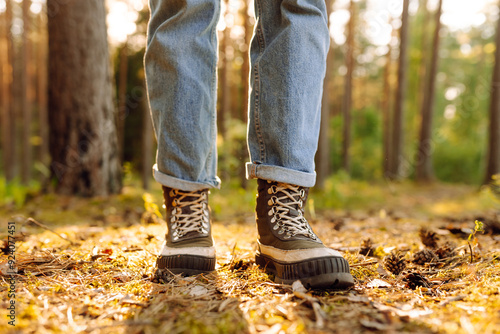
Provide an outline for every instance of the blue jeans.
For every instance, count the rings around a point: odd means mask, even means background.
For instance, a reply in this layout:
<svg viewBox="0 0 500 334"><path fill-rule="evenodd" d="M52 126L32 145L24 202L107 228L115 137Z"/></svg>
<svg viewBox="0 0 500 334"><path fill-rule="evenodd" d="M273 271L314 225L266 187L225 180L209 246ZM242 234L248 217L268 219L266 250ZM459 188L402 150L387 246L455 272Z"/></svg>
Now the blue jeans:
<svg viewBox="0 0 500 334"><path fill-rule="evenodd" d="M329 46L329 37L325 0L255 0L256 25L250 51L251 66L248 141L251 162L246 165L248 178L257 178L288 183L306 187L314 186L316 177L314 159L318 143L322 89L326 66L326 57ZM148 28L148 40L145 58L146 79L151 110L158 146L154 177L162 185L187 191L219 187L220 181L216 174L217 161L216 140L216 77L217 49L216 26L220 12L220 0L150 0L151 17Z"/></svg>

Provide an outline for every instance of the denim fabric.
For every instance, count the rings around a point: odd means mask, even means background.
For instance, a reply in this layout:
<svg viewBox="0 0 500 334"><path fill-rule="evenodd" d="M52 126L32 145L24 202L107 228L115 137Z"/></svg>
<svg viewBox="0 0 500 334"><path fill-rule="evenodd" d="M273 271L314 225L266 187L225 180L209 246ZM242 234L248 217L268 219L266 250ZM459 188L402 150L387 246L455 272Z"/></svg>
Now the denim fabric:
<svg viewBox="0 0 500 334"><path fill-rule="evenodd" d="M324 0L255 0L256 26L250 52L251 66L251 89L249 110L248 141L251 163L247 163L247 177L265 179L310 187L315 184L314 157L316 152L319 132L322 86L326 68L326 57L329 44L329 34ZM220 182L216 175L216 133L215 116L217 44L215 31L220 9L220 0L150 0L151 16L148 29L148 42L145 60L147 86L153 120L158 143L157 160L154 170L155 179L163 185L184 190L196 190L220 186Z"/></svg>
<svg viewBox="0 0 500 334"><path fill-rule="evenodd" d="M220 181L216 176L216 163L217 159L216 144L216 75L217 49L216 26L220 11L220 0L150 0L151 17L149 23L147 48L145 56L146 79L151 112L158 145L156 163L153 169L155 179L164 186L189 191L215 187L219 187Z"/></svg>

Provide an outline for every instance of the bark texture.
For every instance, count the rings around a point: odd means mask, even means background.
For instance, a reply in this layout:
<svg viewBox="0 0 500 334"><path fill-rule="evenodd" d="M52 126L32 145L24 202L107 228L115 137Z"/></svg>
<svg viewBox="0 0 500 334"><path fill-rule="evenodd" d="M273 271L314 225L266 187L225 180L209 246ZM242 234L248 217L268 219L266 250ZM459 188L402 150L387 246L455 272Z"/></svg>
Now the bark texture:
<svg viewBox="0 0 500 334"><path fill-rule="evenodd" d="M250 60L249 51L253 30L253 26L250 21L249 8L249 4L250 0L243 0L243 6L242 10L243 20L245 48L243 54L243 61L241 69L242 91L242 110L240 118L246 125L248 120L249 98L250 80L249 82L250 66ZM242 166L239 170L239 175L240 183L243 188L247 188L246 170ZM243 162L249 159L249 154L246 143L242 148L239 154L239 160Z"/></svg>
<svg viewBox="0 0 500 334"><path fill-rule="evenodd" d="M2 157L5 176L7 182L12 181L15 176L15 151L14 147L15 141L13 140L15 132L14 113L12 97L13 93L12 85L13 81L13 40L11 31L12 21L12 0L6 0L6 9L2 16L2 47L1 45L2 53L2 91L1 100L2 112L1 117L2 145Z"/></svg>
<svg viewBox="0 0 500 334"><path fill-rule="evenodd" d="M384 80L382 100L381 106L382 110L383 122L383 171L385 177L390 177L391 141L391 136L390 138L391 130L391 83L390 79L392 59L392 49L389 43L388 47L388 51L386 55L386 63L384 69Z"/></svg>
<svg viewBox="0 0 500 334"><path fill-rule="evenodd" d="M484 183L489 183L494 175L500 173L500 20L499 18L497 30L496 40L495 63L493 73L491 89L490 115L488 148L488 156L486 172Z"/></svg>
<svg viewBox="0 0 500 334"><path fill-rule="evenodd" d="M344 83L344 95L342 104L343 126L342 160L342 168L349 173L350 169L351 125L351 117L353 74L355 65L354 50L354 35L356 11L355 8L355 2L351 0L350 5L350 17L348 25L347 40L346 65L347 71Z"/></svg>
<svg viewBox="0 0 500 334"><path fill-rule="evenodd" d="M395 109L394 113L392 131L391 166L390 179L401 179L401 173L400 168L403 155L404 140L403 133L405 106L404 107L405 101L407 85L408 53L408 38L409 4L409 0L404 0L403 4L402 23L400 30L400 49L398 73L398 83L396 95Z"/></svg>
<svg viewBox="0 0 500 334"><path fill-rule="evenodd" d="M440 0L438 6L435 19L435 29L433 41L432 54L430 69L427 78L428 81L424 93L423 103L421 113L421 122L419 144L416 162L416 179L420 182L429 182L434 179L434 175L432 163L432 152L433 148L432 139L432 129L434 109L436 78L438 68L439 52L440 36L441 24L440 22L442 10L442 0Z"/></svg>
<svg viewBox="0 0 500 334"><path fill-rule="evenodd" d="M331 173L330 166L330 128L330 89L331 73L333 70L333 53L331 45L327 58L326 71L323 87L323 90L321 112L321 117L320 132L318 146L318 151L316 155L316 168L317 176L316 187L323 190L326 180ZM330 27L330 21L329 19L332 12L333 0L326 0L327 14L329 25Z"/></svg>
<svg viewBox="0 0 500 334"><path fill-rule="evenodd" d="M31 0L23 0L22 5L23 28L21 50L22 63L21 70L20 80L22 92L21 108L22 112L22 150L21 179L24 184L28 184L31 178L32 158L31 131L32 119L32 103L30 94L31 80L31 73L30 69L31 65L31 42L29 37L31 28L31 21L30 12Z"/></svg>
<svg viewBox="0 0 500 334"><path fill-rule="evenodd" d="M118 192L121 188L116 126L114 122L114 106L112 96L112 87L106 25L104 0L67 0L63 2L56 0L47 0L48 15L49 47L49 109L51 170L56 182L56 191L65 194L76 194L86 196L101 196Z"/></svg>

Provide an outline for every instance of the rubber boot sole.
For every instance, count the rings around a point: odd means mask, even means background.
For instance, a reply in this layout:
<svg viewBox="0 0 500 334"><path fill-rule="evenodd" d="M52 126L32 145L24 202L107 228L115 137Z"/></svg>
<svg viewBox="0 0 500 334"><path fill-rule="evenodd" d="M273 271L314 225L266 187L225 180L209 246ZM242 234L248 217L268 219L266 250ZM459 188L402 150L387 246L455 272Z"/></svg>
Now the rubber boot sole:
<svg viewBox="0 0 500 334"><path fill-rule="evenodd" d="M214 272L216 260L214 257L207 257L191 255L186 255L167 256L158 256L156 264L155 278L168 279L171 275L192 276L200 274Z"/></svg>
<svg viewBox="0 0 500 334"><path fill-rule="evenodd" d="M354 285L354 280L349 270L348 261L341 257L328 257L316 258L298 262L283 262L257 252L255 258L256 264L263 268L266 272L275 275L275 283L284 284L291 284L297 280L301 281L304 287L314 289L348 289Z"/></svg>

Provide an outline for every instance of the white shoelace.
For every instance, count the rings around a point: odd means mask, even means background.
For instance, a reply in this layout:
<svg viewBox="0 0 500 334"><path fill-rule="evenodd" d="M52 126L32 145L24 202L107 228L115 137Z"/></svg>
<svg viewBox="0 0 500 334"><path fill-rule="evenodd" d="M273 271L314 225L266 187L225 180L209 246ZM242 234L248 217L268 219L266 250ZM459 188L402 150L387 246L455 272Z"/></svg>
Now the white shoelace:
<svg viewBox="0 0 500 334"><path fill-rule="evenodd" d="M306 191L298 186L280 183L269 188L268 193L283 196L274 196L268 201L268 205L271 206L271 210L268 212L269 216L273 216L271 219L271 223L275 224L273 228L275 230L279 229L278 233L281 234L285 233L287 234L283 237L287 239L296 235L302 235L315 240L317 239L306 219L303 215L303 203Z"/></svg>
<svg viewBox="0 0 500 334"><path fill-rule="evenodd" d="M185 192L174 189L170 193L171 198L172 197L176 196L172 202L171 225L173 232L173 239L176 240L191 232L196 232L204 234L208 233L209 225L209 210L206 202L207 198L207 192ZM183 213L183 208L185 208L189 206L190 212L186 213Z"/></svg>

